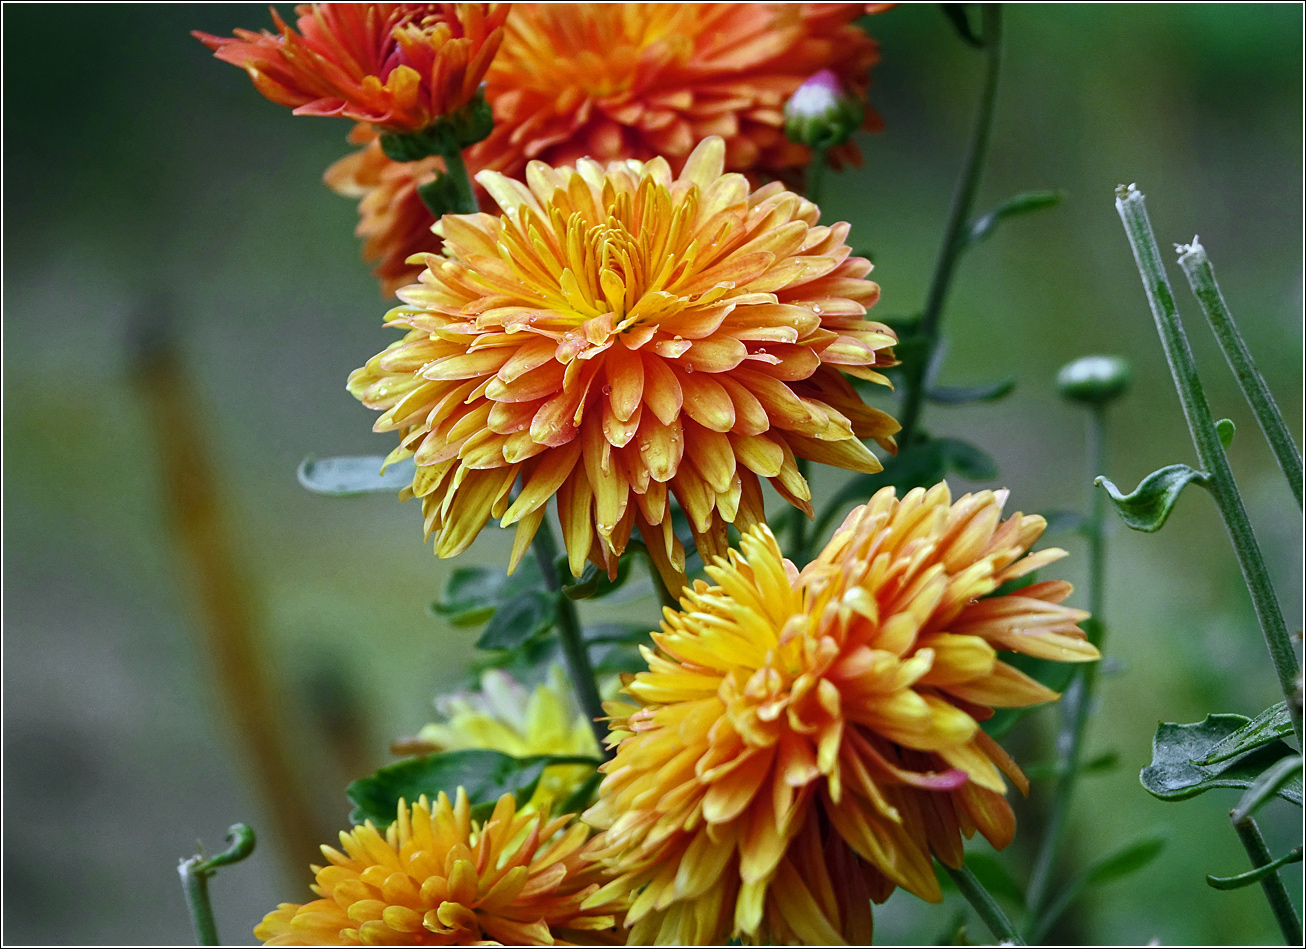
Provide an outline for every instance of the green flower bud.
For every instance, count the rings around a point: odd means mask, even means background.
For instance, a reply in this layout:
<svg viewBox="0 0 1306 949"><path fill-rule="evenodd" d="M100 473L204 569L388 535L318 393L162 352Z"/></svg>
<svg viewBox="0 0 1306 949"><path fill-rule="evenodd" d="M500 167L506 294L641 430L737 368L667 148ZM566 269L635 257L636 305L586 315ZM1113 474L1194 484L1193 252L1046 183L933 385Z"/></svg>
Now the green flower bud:
<svg viewBox="0 0 1306 949"><path fill-rule="evenodd" d="M812 76L797 89L784 108L786 134L792 141L812 148L825 149L845 143L861 125L864 117L864 106L860 99L847 93L832 70L824 69Z"/></svg>
<svg viewBox="0 0 1306 949"><path fill-rule="evenodd" d="M1105 405L1122 395L1128 388L1132 379L1132 370L1125 360L1116 356L1094 355L1080 358L1063 366L1056 376L1056 386L1062 396L1072 401L1090 405Z"/></svg>
<svg viewBox="0 0 1306 949"><path fill-rule="evenodd" d="M381 146L387 157L400 162L418 161L431 155L440 155L455 149L462 150L486 138L494 128L492 110L485 97L485 87L483 83L470 101L461 109L443 116L436 122L417 132L405 133L392 132L381 135Z"/></svg>

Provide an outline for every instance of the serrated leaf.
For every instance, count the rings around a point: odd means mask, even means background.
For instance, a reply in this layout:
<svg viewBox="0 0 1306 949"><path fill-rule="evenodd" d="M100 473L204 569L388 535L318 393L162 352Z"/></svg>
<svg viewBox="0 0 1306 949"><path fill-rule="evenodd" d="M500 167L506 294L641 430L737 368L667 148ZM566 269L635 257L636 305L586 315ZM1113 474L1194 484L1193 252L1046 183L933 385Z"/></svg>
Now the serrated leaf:
<svg viewBox="0 0 1306 949"><path fill-rule="evenodd" d="M346 788L346 796L355 806L350 819L357 824L370 819L379 827L384 827L396 819L398 803L401 798L411 804L423 794L432 799L442 790L452 799L459 787L464 788L472 804L484 810L491 807L505 793L514 793L522 804L533 792L545 767L554 764L600 763L588 757L543 755L518 758L487 749L463 749L407 759L381 769L372 776L354 781Z"/></svg>
<svg viewBox="0 0 1306 949"><path fill-rule="evenodd" d="M526 590L499 604L476 643L477 648L489 650L516 648L534 636L550 628L556 620L556 599L539 590Z"/></svg>
<svg viewBox="0 0 1306 949"><path fill-rule="evenodd" d="M1064 194L1058 191L1041 190L1021 193L1009 199L971 222L969 229L964 238L964 247L974 246L990 236L1000 222L1004 219L1055 206L1063 200Z"/></svg>
<svg viewBox="0 0 1306 949"><path fill-rule="evenodd" d="M527 590L544 591L542 576L535 561L531 559L523 561L515 573L510 577L502 569L479 567L460 567L452 571L446 583L444 596L431 605L431 611L456 626L468 626L477 625L490 619L499 605Z"/></svg>
<svg viewBox="0 0 1306 949"><path fill-rule="evenodd" d="M1284 743L1277 740L1259 746L1244 754L1207 765L1196 763L1209 756L1217 745L1251 722L1245 716L1230 714L1212 714L1199 723L1189 724L1163 723L1158 727L1153 744L1153 762L1140 772L1140 781L1149 792L1165 801L1183 800L1216 788L1246 789L1252 785L1260 774L1280 759L1294 752ZM1278 795L1301 807L1302 801L1302 782L1299 776L1280 789Z"/></svg>
<svg viewBox="0 0 1306 949"><path fill-rule="evenodd" d="M1163 526L1183 489L1191 483L1205 485L1210 476L1186 465L1176 464L1159 469L1146 476L1130 494L1124 494L1107 478L1099 476L1095 482L1106 490L1114 506L1127 526L1141 532L1154 532Z"/></svg>
<svg viewBox="0 0 1306 949"><path fill-rule="evenodd" d="M1197 764L1208 766L1228 759L1279 739L1285 738L1294 733L1286 702L1281 702L1264 710L1244 726L1220 741Z"/></svg>
<svg viewBox="0 0 1306 949"><path fill-rule="evenodd" d="M944 405L959 405L999 400L1009 394L1015 387L1017 380L1014 375L992 383L958 386L930 386L925 395L931 402Z"/></svg>
<svg viewBox="0 0 1306 949"><path fill-rule="evenodd" d="M303 459L297 470L297 478L303 487L315 493L329 496L344 497L377 492L396 492L411 484L417 467L410 458L391 464L383 474L381 468L385 461L384 456L343 456L321 459L310 457Z"/></svg>
<svg viewBox="0 0 1306 949"><path fill-rule="evenodd" d="M1158 837L1148 837L1130 844L1120 850L1096 861L1074 878L1050 901L1046 910L1029 933L1029 943L1034 944L1042 942L1043 937L1073 902L1090 886L1099 885L1124 877L1141 869L1157 857L1165 847L1165 840Z"/></svg>

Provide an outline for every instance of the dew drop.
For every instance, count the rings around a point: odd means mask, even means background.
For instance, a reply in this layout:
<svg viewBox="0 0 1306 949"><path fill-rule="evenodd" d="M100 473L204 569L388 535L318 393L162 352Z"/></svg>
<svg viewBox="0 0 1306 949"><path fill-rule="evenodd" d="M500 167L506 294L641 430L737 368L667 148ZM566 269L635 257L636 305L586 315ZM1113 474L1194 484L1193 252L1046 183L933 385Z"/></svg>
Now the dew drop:
<svg viewBox="0 0 1306 949"><path fill-rule="evenodd" d="M819 315L823 312L820 305L813 305L812 308L813 313Z"/></svg>
<svg viewBox="0 0 1306 949"><path fill-rule="evenodd" d="M612 385L604 385L601 392L605 395L610 395L612 392Z"/></svg>
<svg viewBox="0 0 1306 949"><path fill-rule="evenodd" d="M764 347L760 347L756 350L758 354L766 354L767 352L766 348Z"/></svg>
<svg viewBox="0 0 1306 949"><path fill-rule="evenodd" d="M673 338L674 341L682 341L683 337L679 335L675 335Z"/></svg>
<svg viewBox="0 0 1306 949"><path fill-rule="evenodd" d="M686 364L682 367L686 373L694 373L694 366L691 364Z"/></svg>

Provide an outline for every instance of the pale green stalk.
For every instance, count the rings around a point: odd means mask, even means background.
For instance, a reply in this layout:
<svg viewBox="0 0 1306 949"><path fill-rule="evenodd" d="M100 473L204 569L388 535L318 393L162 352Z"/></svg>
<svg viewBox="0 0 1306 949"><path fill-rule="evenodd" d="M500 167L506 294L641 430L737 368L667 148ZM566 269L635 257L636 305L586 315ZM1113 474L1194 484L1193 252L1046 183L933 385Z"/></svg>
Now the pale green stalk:
<svg viewBox="0 0 1306 949"><path fill-rule="evenodd" d="M1267 569L1207 403L1145 208L1143 195L1131 186L1118 189L1116 205L1128 236L1202 468L1210 476L1206 485L1214 498L1233 545L1288 708L1299 747L1302 741L1302 713L1295 701L1296 678L1300 668Z"/></svg>

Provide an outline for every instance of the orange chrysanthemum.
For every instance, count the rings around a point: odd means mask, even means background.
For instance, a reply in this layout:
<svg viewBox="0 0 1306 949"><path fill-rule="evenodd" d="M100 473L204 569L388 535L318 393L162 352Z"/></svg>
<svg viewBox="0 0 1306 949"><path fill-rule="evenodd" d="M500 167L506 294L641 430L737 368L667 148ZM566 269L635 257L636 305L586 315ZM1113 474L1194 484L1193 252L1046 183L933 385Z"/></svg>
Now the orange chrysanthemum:
<svg viewBox="0 0 1306 949"><path fill-rule="evenodd" d="M492 515L518 527L513 564L523 555L555 494L572 571L579 576L587 557L613 571L633 529L639 527L668 583L679 585L684 553L671 528L670 497L679 499L704 557L725 552L727 523L745 530L765 517L758 477L769 478L783 497L811 515L810 489L798 470L795 456L865 472L881 468L859 438L870 436L892 451L896 421L863 403L841 372L883 383L876 368L892 364L892 331L863 319L879 288L864 277L872 266L845 245L848 225L819 226L817 207L775 183L750 194L742 175L723 175L724 142L716 137L701 144L676 180L664 160L555 168L532 162L526 185L486 171L477 176L504 214L446 215L438 227L447 257L428 256L420 284L404 288L388 322L410 332L351 376L348 389L366 405L385 412L374 429L401 432L401 443L389 460L414 456L418 472L403 496L421 497L428 533L437 533L436 554L447 557L465 550Z"/></svg>
<svg viewBox="0 0 1306 949"><path fill-rule="evenodd" d="M758 941L869 944L869 896L881 902L897 884L930 901L941 898L929 855L960 867L963 838L978 830L998 848L1008 844L1015 829L1001 774L1026 790L1021 770L978 726L997 707L1026 707L1058 696L999 658L1001 650L1074 663L1098 658L1078 625L1088 614L1060 605L1072 588L1059 580L1033 584L1008 595L992 596L997 587L1065 555L1056 548L1025 555L1046 526L1040 516L1000 517L1006 492L970 494L951 504L947 486L942 484L897 499L891 486L851 513L821 555L800 573L786 561L764 524L744 535L739 549L707 569L715 586L699 580L681 596L681 613L668 609L643 671L625 689L639 708L613 706L616 752L587 820L603 830L602 853L616 877L600 894L638 892L628 914L634 943L711 944L733 934Z"/></svg>
<svg viewBox="0 0 1306 949"><path fill-rule="evenodd" d="M877 53L874 42L850 22L863 12L856 4L550 4L517 6L508 19L508 34L486 79L497 126L489 139L467 150L469 171L491 169L519 178L529 158L568 164L583 156L602 161L663 156L676 171L701 138L718 133L727 141L726 168L756 177L783 176L789 181L810 160L810 150L785 138L783 104L811 74L832 69L851 94L864 99ZM327 183L341 195L360 198L358 235L365 239L364 258L377 263L375 273L388 296L421 271L406 261L411 255L436 251L440 241L429 232L435 220L415 189L431 179L440 161L393 162L375 142L335 164L327 173ZM860 161L856 143L833 149L829 158L837 164ZM879 120L868 107L865 127L878 127Z"/></svg>
<svg viewBox="0 0 1306 949"><path fill-rule="evenodd" d="M508 6L503 4L335 3L296 6L298 33L272 11L277 33L237 30L234 37L223 38L196 31L194 35L214 51L217 58L246 69L258 90L270 100L293 108L298 115L339 116L371 123L384 131L417 132L470 103L501 43Z"/></svg>
<svg viewBox="0 0 1306 949"><path fill-rule="evenodd" d="M599 160L667 158L675 170L699 141L713 134L726 139L726 168L774 176L809 163L810 151L784 137L782 109L787 99L814 73L830 68L853 93L863 98L878 54L876 44L851 22L863 14L862 4L625 3L621 4L528 4L517 7L508 21L504 45L487 75L487 96L494 109L496 130L475 152L496 156L498 167L511 175L527 159L541 159L552 164L571 163L583 156ZM841 149L834 160L859 160L856 145ZM878 122L868 109L868 128Z"/></svg>
<svg viewBox="0 0 1306 949"><path fill-rule="evenodd" d="M433 808L425 796L410 808L401 800L395 821L382 833L369 822L340 837L344 853L323 845L327 866L314 868L316 901L303 905L284 903L265 917L253 934L268 945L293 946L346 945L565 945L609 943L625 902L620 898L581 908L604 878L594 862L586 858L587 829L568 815L551 820L538 813L518 814L511 793L503 796L484 825L472 820L468 797L460 787L454 804L441 792Z"/></svg>

